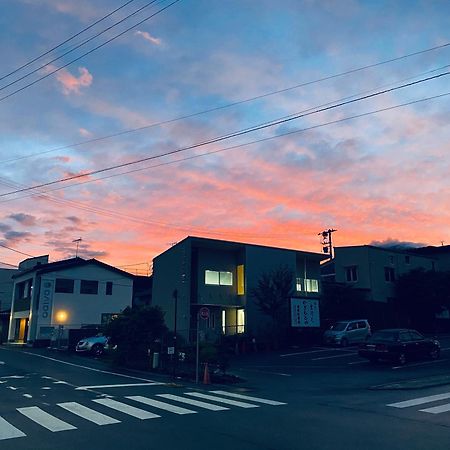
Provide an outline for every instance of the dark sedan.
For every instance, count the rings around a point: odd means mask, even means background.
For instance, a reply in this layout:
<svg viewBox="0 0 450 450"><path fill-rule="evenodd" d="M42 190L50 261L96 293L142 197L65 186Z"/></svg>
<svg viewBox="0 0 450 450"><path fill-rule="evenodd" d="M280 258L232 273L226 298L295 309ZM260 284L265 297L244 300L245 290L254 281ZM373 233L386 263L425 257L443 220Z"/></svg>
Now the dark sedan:
<svg viewBox="0 0 450 450"><path fill-rule="evenodd" d="M358 352L360 356L368 359L373 362L380 360L389 360L394 361L402 365L411 360L418 359L437 359L440 355L440 344L437 340L426 338L415 330L407 329L386 329L374 332L372 336L364 343L360 345Z"/></svg>

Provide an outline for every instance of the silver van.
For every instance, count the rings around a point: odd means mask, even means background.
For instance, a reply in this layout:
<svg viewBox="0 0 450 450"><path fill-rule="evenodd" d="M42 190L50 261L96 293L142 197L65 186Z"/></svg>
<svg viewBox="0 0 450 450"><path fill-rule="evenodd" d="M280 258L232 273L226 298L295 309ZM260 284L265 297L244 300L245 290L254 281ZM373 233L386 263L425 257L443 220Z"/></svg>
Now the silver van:
<svg viewBox="0 0 450 450"><path fill-rule="evenodd" d="M367 337L371 335L371 329L367 319L359 319L357 320L347 320L339 321L334 324L324 333L323 340L324 344L338 345L345 347L350 344L365 342Z"/></svg>

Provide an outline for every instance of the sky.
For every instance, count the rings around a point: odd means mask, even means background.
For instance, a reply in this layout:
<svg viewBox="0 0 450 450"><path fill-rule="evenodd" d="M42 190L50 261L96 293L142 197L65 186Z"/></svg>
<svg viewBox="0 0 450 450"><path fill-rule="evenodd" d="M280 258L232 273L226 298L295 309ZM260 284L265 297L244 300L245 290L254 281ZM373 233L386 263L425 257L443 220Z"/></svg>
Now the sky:
<svg viewBox="0 0 450 450"><path fill-rule="evenodd" d="M75 256L79 237L78 257L93 258L140 274L147 272L153 258L189 235L320 252L319 231L336 228L333 237L335 246L378 244L441 245L450 243L450 94L450 44L450 2L443 0L404 1L226 0L137 0L69 0L1 0L0 34L0 267L9 267L30 256L49 254L51 262Z"/></svg>

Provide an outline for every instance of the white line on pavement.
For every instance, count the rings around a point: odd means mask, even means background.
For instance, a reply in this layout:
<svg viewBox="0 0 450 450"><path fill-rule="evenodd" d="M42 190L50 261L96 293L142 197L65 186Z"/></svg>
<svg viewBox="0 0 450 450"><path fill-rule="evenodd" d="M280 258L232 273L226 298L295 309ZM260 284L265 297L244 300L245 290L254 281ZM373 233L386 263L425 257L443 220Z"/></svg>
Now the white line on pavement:
<svg viewBox="0 0 450 450"><path fill-rule="evenodd" d="M157 394L157 396L171 400L172 400L183 403L214 411L219 411L228 410L229 408L216 405L188 398L181 397L176 395L168 394Z"/></svg>
<svg viewBox="0 0 450 450"><path fill-rule="evenodd" d="M392 370L405 369L405 368L414 367L430 364L438 363L448 361L448 359L440 359L436 360L428 361L420 363L410 364L405 365L397 366L392 367Z"/></svg>
<svg viewBox="0 0 450 450"><path fill-rule="evenodd" d="M409 400L395 403L387 404L386 406L397 408L404 408L412 406L415 406L436 401L444 400L450 398L450 392L445 393L423 397L417 398Z"/></svg>
<svg viewBox="0 0 450 450"><path fill-rule="evenodd" d="M155 382L152 380L138 377L134 376L117 373L93 368L88 366L84 366L72 363L54 358L49 357L35 353L29 352L21 352L24 354L42 358L63 364L80 368L87 370L121 377L133 379L150 382Z"/></svg>
<svg viewBox="0 0 450 450"><path fill-rule="evenodd" d="M443 412L447 412L450 411L450 404L446 404L442 405L425 409L422 409L419 411L433 414L438 414Z"/></svg>
<svg viewBox="0 0 450 450"><path fill-rule="evenodd" d="M323 349L307 351L298 352L292 353L278 355L281 357L285 357L301 355L305 355L314 353L318 353L323 352L336 350L332 348L328 349Z"/></svg>
<svg viewBox="0 0 450 450"><path fill-rule="evenodd" d="M38 407L27 407L25 408L17 408L17 411L43 427L53 432L57 432L76 429L76 427L53 416L47 413Z"/></svg>
<svg viewBox="0 0 450 450"><path fill-rule="evenodd" d="M21 437L25 437L26 435L21 431L12 425L4 419L0 417L0 440L11 439Z"/></svg>
<svg viewBox="0 0 450 450"><path fill-rule="evenodd" d="M103 385L87 386L81 386L76 388L75 390L86 390L102 388L116 388L127 387L148 386L162 385L165 383L153 382L150 382L146 383L142 383L120 384Z"/></svg>
<svg viewBox="0 0 450 450"><path fill-rule="evenodd" d="M197 392L189 392L184 394L187 395L197 397L201 399L209 400L215 402L227 404L233 406L244 408L256 408L260 405L256 405L239 401L228 399L221 398L216 396L209 395Z"/></svg>
<svg viewBox="0 0 450 450"><path fill-rule="evenodd" d="M109 398L102 399L94 399L93 401L97 403L118 411L123 413L137 418L142 420L155 418L159 418L160 416L144 410L129 405Z"/></svg>
<svg viewBox="0 0 450 450"><path fill-rule="evenodd" d="M273 406L286 405L286 403L281 402L267 399L250 396L220 390L216 390L214 391L210 391L213 393L230 397L245 400L271 405Z"/></svg>
<svg viewBox="0 0 450 450"><path fill-rule="evenodd" d="M156 400L150 399L146 397L140 396L127 396L126 398L148 405L157 408L181 415L190 414L194 414L198 412L191 410L177 406L176 406Z"/></svg>
<svg viewBox="0 0 450 450"><path fill-rule="evenodd" d="M312 358L312 361L315 361L328 359L344 357L354 356L358 354L357 352L351 352L351 353L336 355L322 357L316 358Z"/></svg>
<svg viewBox="0 0 450 450"><path fill-rule="evenodd" d="M66 402L64 403L58 403L58 406L76 415L96 424L101 426L106 425L120 423L120 421L111 417L91 409L87 407L76 402Z"/></svg>
<svg viewBox="0 0 450 450"><path fill-rule="evenodd" d="M367 364L370 362L366 360L362 360L364 361L359 361L347 363L349 365L365 364Z"/></svg>

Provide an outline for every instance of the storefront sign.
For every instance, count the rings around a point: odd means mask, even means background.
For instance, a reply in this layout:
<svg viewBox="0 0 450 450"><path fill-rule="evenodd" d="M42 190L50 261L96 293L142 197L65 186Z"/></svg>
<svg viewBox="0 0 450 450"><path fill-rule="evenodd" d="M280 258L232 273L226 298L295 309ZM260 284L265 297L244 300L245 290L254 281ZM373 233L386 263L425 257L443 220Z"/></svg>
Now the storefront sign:
<svg viewBox="0 0 450 450"><path fill-rule="evenodd" d="M307 299L291 298L291 327L320 327L319 301L316 299Z"/></svg>

